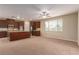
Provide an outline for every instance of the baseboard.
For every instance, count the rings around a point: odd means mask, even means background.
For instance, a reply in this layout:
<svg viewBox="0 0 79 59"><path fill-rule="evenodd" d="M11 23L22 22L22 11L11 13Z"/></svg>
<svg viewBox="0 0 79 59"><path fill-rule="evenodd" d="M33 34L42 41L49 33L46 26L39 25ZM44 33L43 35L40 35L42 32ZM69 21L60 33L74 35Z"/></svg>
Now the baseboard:
<svg viewBox="0 0 79 59"><path fill-rule="evenodd" d="M58 37L54 37L56 39L64 40L68 41L77 42L77 41L64 38L58 38L60 37L56 38ZM49 37L43 36L42 37L46 38L53 39L53 37Z"/></svg>

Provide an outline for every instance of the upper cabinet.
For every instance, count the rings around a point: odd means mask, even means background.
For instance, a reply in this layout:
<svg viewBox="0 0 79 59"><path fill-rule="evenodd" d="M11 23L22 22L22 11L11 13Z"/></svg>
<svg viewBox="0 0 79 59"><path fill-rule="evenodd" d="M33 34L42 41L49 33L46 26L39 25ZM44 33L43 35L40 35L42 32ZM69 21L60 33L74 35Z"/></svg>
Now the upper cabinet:
<svg viewBox="0 0 79 59"><path fill-rule="evenodd" d="M5 20L0 20L0 28L4 28L11 29L16 29L20 30L20 28L21 26L24 30L24 21L15 20L13 19L8 19L8 18Z"/></svg>
<svg viewBox="0 0 79 59"><path fill-rule="evenodd" d="M31 25L33 29L40 28L40 21L33 21L32 20Z"/></svg>
<svg viewBox="0 0 79 59"><path fill-rule="evenodd" d="M40 28L40 22L36 22L36 28Z"/></svg>
<svg viewBox="0 0 79 59"><path fill-rule="evenodd" d="M31 21L31 32L33 36L40 36L40 21Z"/></svg>
<svg viewBox="0 0 79 59"><path fill-rule="evenodd" d="M7 28L7 21L3 20L0 20L0 28Z"/></svg>

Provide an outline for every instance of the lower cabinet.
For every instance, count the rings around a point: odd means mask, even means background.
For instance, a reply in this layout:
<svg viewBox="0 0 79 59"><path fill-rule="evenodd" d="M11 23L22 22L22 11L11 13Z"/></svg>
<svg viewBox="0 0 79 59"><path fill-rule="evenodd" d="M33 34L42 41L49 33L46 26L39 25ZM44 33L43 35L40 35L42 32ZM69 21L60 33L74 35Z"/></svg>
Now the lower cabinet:
<svg viewBox="0 0 79 59"><path fill-rule="evenodd" d="M32 31L32 35L35 36L40 36L40 31Z"/></svg>
<svg viewBox="0 0 79 59"><path fill-rule="evenodd" d="M10 41L20 40L21 39L30 38L30 32L11 32L9 33Z"/></svg>
<svg viewBox="0 0 79 59"><path fill-rule="evenodd" d="M0 34L0 38L8 37L7 36L7 32L5 31L1 31Z"/></svg>

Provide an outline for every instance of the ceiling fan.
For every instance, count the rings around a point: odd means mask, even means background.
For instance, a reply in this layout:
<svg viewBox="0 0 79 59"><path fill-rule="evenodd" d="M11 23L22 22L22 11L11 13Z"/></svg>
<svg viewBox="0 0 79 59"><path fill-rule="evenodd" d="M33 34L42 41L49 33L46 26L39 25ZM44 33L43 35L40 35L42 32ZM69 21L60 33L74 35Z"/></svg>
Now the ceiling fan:
<svg viewBox="0 0 79 59"><path fill-rule="evenodd" d="M40 13L40 17L38 18L44 18L42 19L46 18L50 18L51 17L49 12L47 11L43 11Z"/></svg>
<svg viewBox="0 0 79 59"><path fill-rule="evenodd" d="M40 15L44 18L45 18L50 14L45 11L43 11Z"/></svg>

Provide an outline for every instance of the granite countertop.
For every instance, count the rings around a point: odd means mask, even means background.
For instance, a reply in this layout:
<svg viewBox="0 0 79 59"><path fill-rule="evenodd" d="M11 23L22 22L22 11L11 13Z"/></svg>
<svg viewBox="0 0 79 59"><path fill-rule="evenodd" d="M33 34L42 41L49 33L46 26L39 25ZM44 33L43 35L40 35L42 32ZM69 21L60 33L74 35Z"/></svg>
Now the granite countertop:
<svg viewBox="0 0 79 59"><path fill-rule="evenodd" d="M31 32L29 31L13 31L5 30L1 30L0 32Z"/></svg>
<svg viewBox="0 0 79 59"><path fill-rule="evenodd" d="M29 31L7 31L10 32L31 32Z"/></svg>

